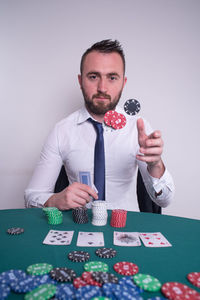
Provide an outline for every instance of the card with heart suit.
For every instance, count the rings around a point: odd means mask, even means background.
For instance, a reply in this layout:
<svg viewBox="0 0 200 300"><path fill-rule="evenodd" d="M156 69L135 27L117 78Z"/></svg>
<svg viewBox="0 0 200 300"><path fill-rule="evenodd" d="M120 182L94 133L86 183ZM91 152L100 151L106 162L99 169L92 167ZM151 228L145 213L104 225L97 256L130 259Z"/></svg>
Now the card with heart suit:
<svg viewBox="0 0 200 300"><path fill-rule="evenodd" d="M121 246L141 246L141 244L138 232L122 232L114 231L114 245Z"/></svg>
<svg viewBox="0 0 200 300"><path fill-rule="evenodd" d="M72 239L73 237L74 231L66 231L54 230L50 230L45 238L43 242L43 244L54 245L67 245L71 244Z"/></svg>
<svg viewBox="0 0 200 300"><path fill-rule="evenodd" d="M103 232L79 232L78 235L77 242L77 246L84 247L103 247L104 245L104 239Z"/></svg>
<svg viewBox="0 0 200 300"><path fill-rule="evenodd" d="M157 232L153 232L155 233L139 233L139 235L142 241L146 247L168 247L172 246L169 242L162 234L163 233Z"/></svg>

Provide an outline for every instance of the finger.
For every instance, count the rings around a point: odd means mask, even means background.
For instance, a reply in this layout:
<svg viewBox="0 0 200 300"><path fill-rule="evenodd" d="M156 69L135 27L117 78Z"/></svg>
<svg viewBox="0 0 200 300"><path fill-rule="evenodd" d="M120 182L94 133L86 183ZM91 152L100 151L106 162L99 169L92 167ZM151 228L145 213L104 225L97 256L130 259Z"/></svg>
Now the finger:
<svg viewBox="0 0 200 300"><path fill-rule="evenodd" d="M143 138L146 137L145 129L144 122L142 118L140 118L137 120L137 124L138 136L139 138Z"/></svg>
<svg viewBox="0 0 200 300"><path fill-rule="evenodd" d="M96 192L89 186L85 184L79 183L77 183L79 189L85 192L91 196L95 199L98 199L98 196Z"/></svg>
<svg viewBox="0 0 200 300"><path fill-rule="evenodd" d="M161 138L158 138L154 139L147 139L145 142L145 146L148 147L163 147L163 143L164 144L162 139Z"/></svg>
<svg viewBox="0 0 200 300"><path fill-rule="evenodd" d="M153 155L159 155L161 156L163 150L162 147L152 147L150 148L140 148L140 152L146 156Z"/></svg>
<svg viewBox="0 0 200 300"><path fill-rule="evenodd" d="M141 161L148 163L158 163L156 162L160 161L161 158L160 155L147 156L145 155L136 155L136 158Z"/></svg>
<svg viewBox="0 0 200 300"><path fill-rule="evenodd" d="M161 136L161 131L157 130L153 132L147 137L151 139L161 138L162 134Z"/></svg>

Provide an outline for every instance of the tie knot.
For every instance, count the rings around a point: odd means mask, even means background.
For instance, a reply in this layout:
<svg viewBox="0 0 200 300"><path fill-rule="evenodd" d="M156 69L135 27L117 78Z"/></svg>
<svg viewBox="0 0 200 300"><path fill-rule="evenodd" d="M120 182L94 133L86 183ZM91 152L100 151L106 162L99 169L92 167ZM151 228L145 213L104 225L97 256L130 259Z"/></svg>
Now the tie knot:
<svg viewBox="0 0 200 300"><path fill-rule="evenodd" d="M88 121L92 123L97 133L98 134L102 134L103 132L103 128L102 123L100 123L90 118L88 118Z"/></svg>

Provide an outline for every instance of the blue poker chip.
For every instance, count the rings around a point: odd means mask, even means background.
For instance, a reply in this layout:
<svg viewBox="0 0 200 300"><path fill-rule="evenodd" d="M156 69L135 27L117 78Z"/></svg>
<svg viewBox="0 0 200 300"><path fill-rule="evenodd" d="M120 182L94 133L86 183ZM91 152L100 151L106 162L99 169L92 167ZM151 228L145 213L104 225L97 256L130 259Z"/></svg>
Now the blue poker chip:
<svg viewBox="0 0 200 300"><path fill-rule="evenodd" d="M78 288L75 294L76 299L79 300L88 300L94 297L98 297L102 296L101 288L97 286L92 286L88 285L86 286L85 286Z"/></svg>
<svg viewBox="0 0 200 300"><path fill-rule="evenodd" d="M19 281L24 279L28 276L27 275L24 271L20 270L16 270L12 269L7 271L6 271L0 274L0 282L3 283L8 284L8 285L13 281Z"/></svg>
<svg viewBox="0 0 200 300"><path fill-rule="evenodd" d="M26 293L31 291L39 286L40 284L39 280L34 276L30 275L26 275L28 276L24 279L18 280L13 280L10 284L11 289L16 293Z"/></svg>
<svg viewBox="0 0 200 300"><path fill-rule="evenodd" d="M63 283L58 286L57 287L55 295L55 298L61 300L75 299L75 293L76 289L74 288L73 284L72 284Z"/></svg>
<svg viewBox="0 0 200 300"><path fill-rule="evenodd" d="M10 292L10 287L8 285L1 283L0 284L0 299L2 299L2 300L8 297L8 296Z"/></svg>
<svg viewBox="0 0 200 300"><path fill-rule="evenodd" d="M57 284L58 282L52 279L50 275L49 274L46 274L42 275L37 275L36 274L35 279L36 277L39 282L39 284Z"/></svg>
<svg viewBox="0 0 200 300"><path fill-rule="evenodd" d="M126 298L128 294L129 295L133 298L127 298L128 299L142 299L141 295L140 297L140 292L137 288L123 285L118 285L114 291L113 292L114 296L121 299L126 299Z"/></svg>
<svg viewBox="0 0 200 300"><path fill-rule="evenodd" d="M112 283L105 283L102 287L103 295L112 299L116 299L114 295L114 290L117 288L118 284Z"/></svg>
<svg viewBox="0 0 200 300"><path fill-rule="evenodd" d="M126 277L122 277L119 281L119 285L125 290L128 290L128 288L133 295L138 295L143 292L144 292L144 290L135 285L132 279L132 277L128 276L124 276Z"/></svg>

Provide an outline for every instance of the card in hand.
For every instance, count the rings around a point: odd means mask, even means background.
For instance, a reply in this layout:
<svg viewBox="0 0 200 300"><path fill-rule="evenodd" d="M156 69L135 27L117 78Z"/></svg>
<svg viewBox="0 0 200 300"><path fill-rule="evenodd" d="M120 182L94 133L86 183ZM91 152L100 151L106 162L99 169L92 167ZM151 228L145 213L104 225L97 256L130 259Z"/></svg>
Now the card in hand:
<svg viewBox="0 0 200 300"><path fill-rule="evenodd" d="M141 243L139 238L139 234L136 232L122 232L114 231L114 245L121 246L141 246Z"/></svg>
<svg viewBox="0 0 200 300"><path fill-rule="evenodd" d="M146 247L168 247L172 246L169 242L162 234L163 233L157 232L153 232L155 233L139 233L139 235L142 241Z"/></svg>
<svg viewBox="0 0 200 300"><path fill-rule="evenodd" d="M91 177L90 172L79 172L79 179L80 183L82 183L90 186L90 187L92 186L91 181Z"/></svg>
<svg viewBox="0 0 200 300"><path fill-rule="evenodd" d="M104 245L104 239L103 232L79 232L77 240L77 246L83 247L81 246L94 247L103 247Z"/></svg>
<svg viewBox="0 0 200 300"><path fill-rule="evenodd" d="M43 242L43 244L54 245L67 245L71 244L71 243L73 236L74 231L64 231L54 230L50 230L45 238Z"/></svg>

